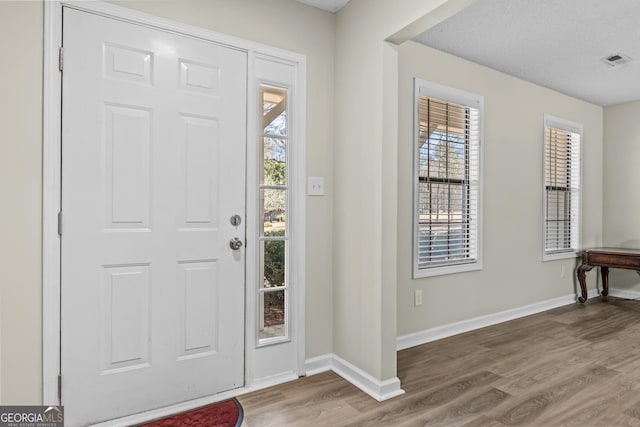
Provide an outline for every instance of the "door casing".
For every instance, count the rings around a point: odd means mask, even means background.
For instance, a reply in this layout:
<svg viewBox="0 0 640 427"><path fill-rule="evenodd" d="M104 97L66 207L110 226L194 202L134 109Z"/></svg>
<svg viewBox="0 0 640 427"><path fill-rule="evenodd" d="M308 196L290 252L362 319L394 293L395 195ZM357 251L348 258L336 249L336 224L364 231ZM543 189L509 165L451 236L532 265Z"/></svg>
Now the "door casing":
<svg viewBox="0 0 640 427"><path fill-rule="evenodd" d="M274 376L272 372L265 372L258 362L270 347L256 349L254 337L247 332L245 342L245 387L236 392L289 380L305 373L305 243L306 121L306 56L181 23L164 19L100 1L86 2L56 0L45 2L44 39L43 164L43 241L42 258L43 290L42 301L43 364L42 403L47 404L59 404L61 286L60 279L61 254L59 232L60 226L64 231L64 221L60 221L61 197L61 80L60 63L64 61L59 52L62 41L62 7L68 7L200 38L246 51L248 55L248 91L247 108L249 112L258 112L258 88L254 83L253 64L256 57L293 65L296 71L295 112L297 119L292 138L295 142L289 153L292 180L290 214L292 218L290 244L297 249L292 251L291 275L297 286L292 296L291 314L293 321L292 336L295 354L292 358L295 362L291 369ZM249 113L247 117L247 221L251 220L252 212L257 212L258 184L249 181L252 175L249 169L258 162L258 114ZM255 298L250 298L255 292L255 271L257 266L247 265L246 279L245 325L254 325L257 310ZM253 220L258 221L255 213Z"/></svg>

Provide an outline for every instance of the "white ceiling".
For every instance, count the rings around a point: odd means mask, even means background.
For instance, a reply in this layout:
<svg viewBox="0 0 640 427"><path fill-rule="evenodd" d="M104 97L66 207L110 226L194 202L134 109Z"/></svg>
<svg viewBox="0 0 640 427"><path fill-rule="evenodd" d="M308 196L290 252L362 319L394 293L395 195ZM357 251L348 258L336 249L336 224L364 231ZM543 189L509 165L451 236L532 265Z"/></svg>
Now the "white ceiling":
<svg viewBox="0 0 640 427"><path fill-rule="evenodd" d="M306 4L329 12L334 13L340 10L350 0L297 0L298 2Z"/></svg>
<svg viewBox="0 0 640 427"><path fill-rule="evenodd" d="M600 105L607 106L640 99L640 0L479 0L469 7L418 36L415 40L426 45L575 97ZM624 54L632 59L628 64L613 67L600 60L613 54Z"/></svg>

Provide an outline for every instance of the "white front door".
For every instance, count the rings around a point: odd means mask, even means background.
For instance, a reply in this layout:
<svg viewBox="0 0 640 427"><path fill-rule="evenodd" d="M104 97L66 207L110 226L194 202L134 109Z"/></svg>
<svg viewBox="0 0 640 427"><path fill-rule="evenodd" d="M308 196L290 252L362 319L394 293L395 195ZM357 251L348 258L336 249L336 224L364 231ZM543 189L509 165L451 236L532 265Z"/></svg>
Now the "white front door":
<svg viewBox="0 0 640 427"><path fill-rule="evenodd" d="M85 425L217 393L244 385L244 247L233 250L229 242L236 237L244 242L245 190L247 53L202 40L76 10L65 8L63 38L64 54L62 124L61 352L62 396L68 426ZM233 226L231 217L238 214L242 222Z"/></svg>

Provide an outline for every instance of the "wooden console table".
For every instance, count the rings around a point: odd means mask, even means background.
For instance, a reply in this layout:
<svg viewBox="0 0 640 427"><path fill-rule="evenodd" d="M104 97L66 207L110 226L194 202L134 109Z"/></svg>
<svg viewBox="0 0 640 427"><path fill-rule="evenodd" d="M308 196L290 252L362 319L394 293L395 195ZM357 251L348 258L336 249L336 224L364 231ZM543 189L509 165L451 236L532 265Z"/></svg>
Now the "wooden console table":
<svg viewBox="0 0 640 427"><path fill-rule="evenodd" d="M577 298L580 303L584 303L587 299L586 277L586 272L596 267L600 267L603 289L601 295L607 297L609 288L608 279L608 274L609 268L619 268L640 271L640 249L622 248L595 248L584 250L582 254L582 263L577 270L577 274L581 289L581 296Z"/></svg>

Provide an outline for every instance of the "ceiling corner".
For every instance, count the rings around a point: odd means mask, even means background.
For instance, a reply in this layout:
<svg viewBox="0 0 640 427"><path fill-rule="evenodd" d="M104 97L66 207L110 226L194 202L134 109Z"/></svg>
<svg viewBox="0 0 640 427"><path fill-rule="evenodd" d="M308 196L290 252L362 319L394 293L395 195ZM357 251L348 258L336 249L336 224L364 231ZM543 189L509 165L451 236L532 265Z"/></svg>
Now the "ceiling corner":
<svg viewBox="0 0 640 427"><path fill-rule="evenodd" d="M324 10L331 13L335 13L337 12L348 3L349 0L295 0L304 4Z"/></svg>

